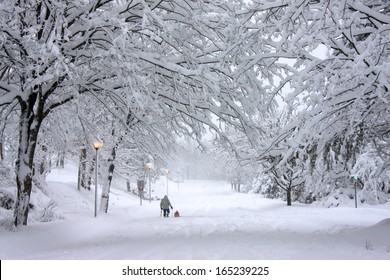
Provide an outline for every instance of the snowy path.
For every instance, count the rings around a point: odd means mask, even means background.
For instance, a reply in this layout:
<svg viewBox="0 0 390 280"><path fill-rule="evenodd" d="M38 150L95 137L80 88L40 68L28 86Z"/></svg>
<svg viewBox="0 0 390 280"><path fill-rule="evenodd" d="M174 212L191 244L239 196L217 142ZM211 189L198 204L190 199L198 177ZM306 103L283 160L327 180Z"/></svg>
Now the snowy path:
<svg viewBox="0 0 390 280"><path fill-rule="evenodd" d="M287 207L283 201L263 199L256 195L235 193L226 182L188 181L181 183L179 188L170 181L169 196L174 207L180 211L182 218L160 218L159 201L144 201L142 206L139 205L139 199L120 189L113 189L110 198L110 208L108 214L99 213L97 218L93 218L93 192L77 193L74 182L51 182L48 192L54 196L65 219L47 223L34 223L10 233L0 227L0 259L386 259L390 259L390 212L389 205L375 208L342 208L326 209L297 204ZM160 197L165 193L166 187L164 183L154 186L154 194Z"/></svg>

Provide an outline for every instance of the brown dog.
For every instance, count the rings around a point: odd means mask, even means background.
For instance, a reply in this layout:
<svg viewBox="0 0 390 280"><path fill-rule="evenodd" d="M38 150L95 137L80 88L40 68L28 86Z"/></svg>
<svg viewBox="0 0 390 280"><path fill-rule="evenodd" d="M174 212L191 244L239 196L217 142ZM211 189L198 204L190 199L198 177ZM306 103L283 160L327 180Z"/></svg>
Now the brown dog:
<svg viewBox="0 0 390 280"><path fill-rule="evenodd" d="M180 217L180 215L178 211L176 210L174 214L174 217Z"/></svg>

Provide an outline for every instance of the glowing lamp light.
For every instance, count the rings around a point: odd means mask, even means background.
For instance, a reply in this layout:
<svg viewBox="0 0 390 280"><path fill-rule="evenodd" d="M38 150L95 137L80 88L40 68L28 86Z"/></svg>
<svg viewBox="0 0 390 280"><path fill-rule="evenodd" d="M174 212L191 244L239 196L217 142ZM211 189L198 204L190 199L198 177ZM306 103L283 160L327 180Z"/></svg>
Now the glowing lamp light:
<svg viewBox="0 0 390 280"><path fill-rule="evenodd" d="M95 150L99 150L102 146L102 143L98 141L95 141L93 144L93 146Z"/></svg>
<svg viewBox="0 0 390 280"><path fill-rule="evenodd" d="M146 167L149 172L153 170L153 164L152 163L148 163L147 162Z"/></svg>

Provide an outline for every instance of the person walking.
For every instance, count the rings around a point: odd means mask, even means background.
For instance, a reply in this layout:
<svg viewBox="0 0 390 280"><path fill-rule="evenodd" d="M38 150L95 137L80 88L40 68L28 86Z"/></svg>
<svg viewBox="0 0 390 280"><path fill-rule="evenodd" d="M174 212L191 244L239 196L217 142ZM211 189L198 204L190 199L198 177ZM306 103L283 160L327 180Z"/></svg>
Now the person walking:
<svg viewBox="0 0 390 280"><path fill-rule="evenodd" d="M163 199L162 199L160 203L160 207L163 212L164 217L169 217L170 212L169 208L173 209L173 208L169 199L167 195L165 195Z"/></svg>

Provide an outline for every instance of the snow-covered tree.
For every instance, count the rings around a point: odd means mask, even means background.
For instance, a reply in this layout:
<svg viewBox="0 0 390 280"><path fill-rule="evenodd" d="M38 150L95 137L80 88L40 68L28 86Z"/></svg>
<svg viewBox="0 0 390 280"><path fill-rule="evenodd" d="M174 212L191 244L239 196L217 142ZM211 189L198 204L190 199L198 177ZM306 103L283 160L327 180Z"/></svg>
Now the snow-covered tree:
<svg viewBox="0 0 390 280"><path fill-rule="evenodd" d="M390 21L388 1L382 0L363 1L349 0L343 1L320 0L316 1L274 1L269 3L254 0L248 22L257 41L252 41L258 52L251 57L259 69L270 69L261 73L261 78L267 78L270 91L282 98L287 111L291 112L286 125L281 126L279 131L264 141L257 151L257 159L267 159L283 147L281 163L285 163L296 154L309 154L312 161L310 165L315 168L325 168L329 175L334 176L337 169L347 179L362 148L370 142L381 139L382 150L389 146L388 138L389 132L385 120L389 116L388 105L390 100L389 87L389 68L390 34L388 27ZM313 169L307 168L303 176L311 177ZM315 164L321 159L321 164ZM382 172L387 169L379 168Z"/></svg>
<svg viewBox="0 0 390 280"><path fill-rule="evenodd" d="M59 1L5 0L0 3L0 106L18 108L19 128L18 153L16 165L17 196L14 215L14 225L27 224L28 216L28 205L32 187L34 161L37 149L39 134L46 118L55 110L60 110L64 104L77 101L82 95L93 95L104 107L111 108L104 100L111 99L110 104L122 104L128 109L120 114L112 110L113 116L125 124L127 119L120 119L130 111L135 118L146 125L150 125L150 118L162 115L170 119L175 131L196 135L203 133L203 122L216 131L221 131L215 120L226 122L247 133L251 140L255 139L255 130L251 129L252 121L250 112L255 112L261 93L261 85L251 67L238 70L237 63L244 60L240 57L245 54L240 47L244 42L240 11L245 5L240 1L229 2L199 1L137 1L91 0ZM143 113L146 108L153 113L149 116Z"/></svg>

